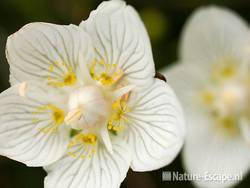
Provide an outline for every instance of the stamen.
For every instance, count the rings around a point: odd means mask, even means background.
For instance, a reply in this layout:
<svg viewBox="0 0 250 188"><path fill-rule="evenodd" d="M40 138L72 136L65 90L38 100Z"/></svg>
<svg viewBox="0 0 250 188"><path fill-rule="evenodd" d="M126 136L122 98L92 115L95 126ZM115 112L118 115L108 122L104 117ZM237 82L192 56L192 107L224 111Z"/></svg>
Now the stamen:
<svg viewBox="0 0 250 188"><path fill-rule="evenodd" d="M64 120L66 124L70 124L80 119L81 118L83 111L82 113L82 109L78 108L78 109L73 110L69 112L66 116Z"/></svg>
<svg viewBox="0 0 250 188"><path fill-rule="evenodd" d="M115 64L111 64L107 63L102 60L99 61L95 60L90 64L90 73L93 79L100 82L103 85L108 86L112 85L120 80L124 74L122 70Z"/></svg>
<svg viewBox="0 0 250 188"><path fill-rule="evenodd" d="M116 101L117 99L125 96L129 96L129 94L131 91L132 90L137 86L134 85L129 85L122 87L114 91L114 97Z"/></svg>
<svg viewBox="0 0 250 188"><path fill-rule="evenodd" d="M65 63L54 62L55 65L60 66L64 68L66 73L65 75L61 75L61 77L59 78L53 78L49 75L47 79L48 79L48 84L54 87L58 87L71 86L75 84L77 80L76 76L73 71L73 68ZM49 67L49 72L53 74L54 70L54 66L52 63Z"/></svg>
<svg viewBox="0 0 250 188"><path fill-rule="evenodd" d="M25 97L26 96L27 86L27 82L23 82L19 85L18 92L21 97Z"/></svg>
<svg viewBox="0 0 250 188"><path fill-rule="evenodd" d="M96 152L97 136L94 134L90 133L86 134L82 133L80 133L73 137L68 146L68 150L67 154L70 156L75 158L78 157L83 159L87 157L90 158L91 158L94 153Z"/></svg>
<svg viewBox="0 0 250 188"><path fill-rule="evenodd" d="M74 73L70 72L65 76L64 80L64 84L68 86L71 85L73 85L76 81L76 77Z"/></svg>
<svg viewBox="0 0 250 188"><path fill-rule="evenodd" d="M214 94L211 90L207 90L207 89L201 92L201 98L203 103L207 105L210 105L214 102L215 98Z"/></svg>
<svg viewBox="0 0 250 188"><path fill-rule="evenodd" d="M39 107L37 111L33 112L33 114L37 115L41 114L46 111L50 111L50 115L51 117L52 123L40 129L41 132L47 134L47 133L51 133L56 132L59 126L64 122L64 118L65 114L64 111L57 107L53 105L49 104L50 105L47 105ZM34 118L33 121L34 122L38 122L43 121L38 118Z"/></svg>
<svg viewBox="0 0 250 188"><path fill-rule="evenodd" d="M238 126L237 118L230 116L228 116L222 117L221 116L216 119L219 126L224 130L226 129L228 134L229 132L231 135L237 133L239 127Z"/></svg>
<svg viewBox="0 0 250 188"><path fill-rule="evenodd" d="M129 97L129 93L128 93L124 95L119 99L120 100L115 101L112 105L113 112L110 117L107 125L107 129L113 133L114 134L116 134L121 131L125 128L125 123L129 122L128 121L127 117L124 115L130 111L129 107L127 106L127 102Z"/></svg>
<svg viewBox="0 0 250 188"><path fill-rule="evenodd" d="M213 68L212 72L213 76L215 79L219 79L224 80L232 78L236 75L237 71L236 64L235 65L235 60L231 59L224 59L222 60L217 63L216 64Z"/></svg>

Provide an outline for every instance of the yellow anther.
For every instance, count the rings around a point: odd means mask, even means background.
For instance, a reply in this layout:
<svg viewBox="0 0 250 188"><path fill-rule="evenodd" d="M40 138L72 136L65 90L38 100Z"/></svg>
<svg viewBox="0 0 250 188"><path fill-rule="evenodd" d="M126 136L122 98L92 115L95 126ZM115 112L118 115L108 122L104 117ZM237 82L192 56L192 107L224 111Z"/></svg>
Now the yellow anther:
<svg viewBox="0 0 250 188"><path fill-rule="evenodd" d="M225 78L229 78L233 76L235 74L236 70L234 66L226 66L228 67L224 67L221 71L222 76Z"/></svg>
<svg viewBox="0 0 250 188"><path fill-rule="evenodd" d="M95 145L97 141L97 136L94 134L90 133L86 134L82 133L77 134L75 137L74 136L68 146L68 148L70 148L76 145L87 145L92 144L90 145Z"/></svg>
<svg viewBox="0 0 250 188"><path fill-rule="evenodd" d="M58 87L71 86L75 84L77 80L76 76L73 72L69 72L64 78L61 79L63 80L52 80L51 77L48 77L48 82L49 80L48 84L54 87Z"/></svg>
<svg viewBox="0 0 250 188"><path fill-rule="evenodd" d="M95 69L97 62L96 60L93 60L90 65L89 69L91 77L95 79L95 74L96 76Z"/></svg>
<svg viewBox="0 0 250 188"><path fill-rule="evenodd" d="M90 70L90 74L94 80L99 81L102 85L109 86L119 81L123 75L123 71L115 64L106 63L104 60L100 60L100 61L95 60L91 62L89 70Z"/></svg>
<svg viewBox="0 0 250 188"><path fill-rule="evenodd" d="M235 119L232 117L223 117L225 118L221 118L220 121L223 126L228 127L232 127L235 123Z"/></svg>
<svg viewBox="0 0 250 188"><path fill-rule="evenodd" d="M74 85L75 84L77 79L76 80L76 75L74 73L70 72L65 76L64 80L64 84L67 86Z"/></svg>
<svg viewBox="0 0 250 188"><path fill-rule="evenodd" d="M231 78L235 76L237 72L237 70L236 65L234 60L230 59L225 59L220 61L214 66L214 67L212 71L214 78L218 79L222 79L222 80Z"/></svg>
<svg viewBox="0 0 250 188"><path fill-rule="evenodd" d="M97 136L94 134L90 133L86 134L82 133L80 133L73 137L68 146L68 150L70 150L67 152L69 156L74 157L78 157L83 159L86 157L91 158L92 156L96 151ZM73 147L77 147L77 148L74 152L70 151L71 147L72 149ZM81 150L85 150L88 152L85 154L80 154L82 153Z"/></svg>
<svg viewBox="0 0 250 188"><path fill-rule="evenodd" d="M122 131L124 129L125 125L124 125L127 121L127 117L124 115L130 111L127 105L127 102L129 94L126 94L118 100L113 103L112 105L112 109L113 111L110 117L108 122L107 129L112 132L115 133Z"/></svg>
<svg viewBox="0 0 250 188"><path fill-rule="evenodd" d="M53 116L52 114L53 118L53 119L56 125L58 125L62 123L63 123L64 119L64 112L62 110L58 109L55 111L53 111Z"/></svg>
<svg viewBox="0 0 250 188"><path fill-rule="evenodd" d="M211 105L214 101L215 97L213 92L209 90L205 90L201 92L201 94L202 102L203 102L208 105Z"/></svg>
<svg viewBox="0 0 250 188"><path fill-rule="evenodd" d="M45 111L49 111L51 117L52 123L52 124L47 126L40 129L41 132L45 133L49 133L56 132L59 126L64 122L64 118L65 114L64 111L57 107L53 105L49 104L50 105L45 105L38 108L37 111L33 112L33 114L40 114L44 112ZM41 121L39 118L36 118L32 120L34 121L32 122L37 123Z"/></svg>
<svg viewBox="0 0 250 188"><path fill-rule="evenodd" d="M95 144L97 139L96 135L92 134L87 134L82 136L82 140L84 143L91 144Z"/></svg>
<svg viewBox="0 0 250 188"><path fill-rule="evenodd" d="M54 87L59 87L70 86L75 84L77 80L76 76L73 71L73 68L65 63L64 62L60 63L58 62L54 62L54 64L51 64L48 69L51 74L53 74L55 65L63 67L66 69L66 73L58 78L54 78L52 79L51 75L48 75L47 80L48 78L48 84Z"/></svg>
<svg viewBox="0 0 250 188"><path fill-rule="evenodd" d="M237 133L238 129L237 119L235 117L229 116L221 117L221 116L217 118L217 122L222 129L226 129L228 133L233 134Z"/></svg>
<svg viewBox="0 0 250 188"><path fill-rule="evenodd" d="M113 126L110 124L108 124L108 130L112 130Z"/></svg>
<svg viewBox="0 0 250 188"><path fill-rule="evenodd" d="M113 78L109 75L105 73L102 73L98 79L98 81L99 81L104 85L111 85L113 82L114 84L114 82Z"/></svg>

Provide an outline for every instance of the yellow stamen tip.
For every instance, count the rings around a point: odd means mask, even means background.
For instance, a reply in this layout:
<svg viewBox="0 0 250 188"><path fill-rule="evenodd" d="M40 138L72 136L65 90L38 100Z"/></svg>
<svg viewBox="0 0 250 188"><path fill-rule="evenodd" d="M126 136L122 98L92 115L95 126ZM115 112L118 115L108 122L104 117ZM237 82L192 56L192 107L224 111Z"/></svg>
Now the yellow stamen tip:
<svg viewBox="0 0 250 188"><path fill-rule="evenodd" d="M212 104L214 100L214 95L212 91L206 90L204 91L202 91L201 96L203 102L208 105Z"/></svg>

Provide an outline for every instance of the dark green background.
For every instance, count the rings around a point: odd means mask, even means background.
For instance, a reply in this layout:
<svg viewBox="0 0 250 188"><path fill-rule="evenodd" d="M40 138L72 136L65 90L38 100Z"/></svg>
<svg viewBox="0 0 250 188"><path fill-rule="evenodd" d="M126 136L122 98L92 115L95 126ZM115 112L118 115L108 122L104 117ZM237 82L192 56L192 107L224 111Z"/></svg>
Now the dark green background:
<svg viewBox="0 0 250 188"><path fill-rule="evenodd" d="M174 0L170 1L166 0L128 0L127 2L135 7L142 16L150 34L155 62L157 70L168 65L177 60L178 42L184 24L190 14L198 7L208 5L219 5L228 7L236 11L246 20L250 21L250 1L244 0L227 1L217 0L190 0L186 1L182 0ZM79 24L81 20L87 18L91 10L95 9L101 1L95 0L9 0L0 0L0 90L2 91L9 87L8 78L9 73L8 69L8 65L5 58L5 45L7 36L16 31L24 25L30 22L40 21L61 24ZM41 168L29 168L22 164L0 156L0 188L43 188L43 179L46 174ZM130 172L121 188L132 188L136 187L147 188L180 187L186 188L194 186L189 182L161 182L162 171L175 171L184 172L181 161L181 157L179 155L176 160L170 165L162 169L148 173L134 173ZM248 176L236 187L250 187L250 176Z"/></svg>

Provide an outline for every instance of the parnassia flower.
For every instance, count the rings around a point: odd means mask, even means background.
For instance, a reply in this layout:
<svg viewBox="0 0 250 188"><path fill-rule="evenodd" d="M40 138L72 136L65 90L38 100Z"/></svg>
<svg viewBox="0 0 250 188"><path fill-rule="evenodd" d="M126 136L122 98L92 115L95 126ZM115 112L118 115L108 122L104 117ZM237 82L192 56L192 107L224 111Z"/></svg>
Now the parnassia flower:
<svg viewBox="0 0 250 188"><path fill-rule="evenodd" d="M250 33L247 24L243 21L234 13L226 9L214 7L202 8L195 12L187 24L184 30L181 42L180 51L180 64L165 72L170 83L174 83L175 88L184 105L184 110L187 115L187 137L184 149L183 156L184 164L188 172L202 175L204 179L195 181L196 185L202 187L227 187L232 186L240 180L245 173L249 170L250 164L250 89ZM221 177L227 178L224 181Z"/></svg>
<svg viewBox="0 0 250 188"><path fill-rule="evenodd" d="M142 171L153 170L165 166L173 160L182 146L184 132L182 111L174 93L167 83L155 78L154 65L149 38L143 24L135 10L121 1L102 2L97 9L90 14L89 18L78 26L72 25L57 25L45 23L30 23L8 38L6 48L7 58L10 65L10 80L12 87L0 94L0 154L31 166L44 166L48 174L45 180L45 188L78 188L82 187L95 188L117 188L125 177L129 167L136 171Z"/></svg>

